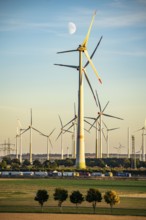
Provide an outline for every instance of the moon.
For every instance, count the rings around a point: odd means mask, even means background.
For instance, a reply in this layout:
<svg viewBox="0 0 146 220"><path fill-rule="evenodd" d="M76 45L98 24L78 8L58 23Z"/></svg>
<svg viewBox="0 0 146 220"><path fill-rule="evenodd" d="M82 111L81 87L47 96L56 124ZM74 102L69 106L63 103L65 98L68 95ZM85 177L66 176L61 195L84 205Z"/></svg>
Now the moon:
<svg viewBox="0 0 146 220"><path fill-rule="evenodd" d="M74 34L76 31L76 26L73 22L69 22L68 24L68 28L69 34Z"/></svg>

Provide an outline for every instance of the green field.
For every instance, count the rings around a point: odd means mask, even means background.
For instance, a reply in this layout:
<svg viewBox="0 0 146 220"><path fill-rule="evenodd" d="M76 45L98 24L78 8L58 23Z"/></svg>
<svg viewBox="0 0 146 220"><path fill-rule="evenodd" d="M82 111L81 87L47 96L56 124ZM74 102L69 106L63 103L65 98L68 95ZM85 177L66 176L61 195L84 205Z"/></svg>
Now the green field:
<svg viewBox="0 0 146 220"><path fill-rule="evenodd" d="M121 203L114 207L114 214L133 215L141 215L146 216L146 180L129 180L131 179L123 180L109 180L77 179L0 179L0 212L41 212L40 208L37 202L33 200L38 189L46 189L49 195L49 199L44 205L44 212L60 212L60 210L57 206L57 201L54 201L53 197L54 189L59 186L68 190L68 194L75 190L79 190L84 196L89 188L96 188L101 191L104 196L105 191L111 190L115 190L119 194ZM104 199L101 203L97 204L97 208L96 212L102 214L106 214L110 213L109 205L105 204ZM84 201L80 206L77 212L84 213L92 213L93 211L90 203ZM76 212L75 205L71 204L69 199L63 203L63 212L68 213L72 213Z"/></svg>

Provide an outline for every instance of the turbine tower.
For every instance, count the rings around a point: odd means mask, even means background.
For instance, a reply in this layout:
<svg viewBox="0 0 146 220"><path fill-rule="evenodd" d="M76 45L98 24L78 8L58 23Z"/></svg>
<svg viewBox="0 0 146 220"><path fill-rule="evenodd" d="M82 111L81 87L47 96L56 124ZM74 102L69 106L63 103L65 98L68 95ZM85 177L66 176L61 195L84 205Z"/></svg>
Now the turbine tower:
<svg viewBox="0 0 146 220"><path fill-rule="evenodd" d="M50 137L53 133L55 129L53 129L50 134L46 135L41 132L40 133L41 135L47 138L47 160L49 160L50 159L49 154L50 153L49 150L49 142L52 147L52 143Z"/></svg>
<svg viewBox="0 0 146 220"><path fill-rule="evenodd" d="M84 136L84 105L83 96L83 72L86 76L85 71L85 70L82 64L82 53L84 53L93 70L101 84L101 80L95 67L89 55L87 51L87 45L90 33L94 20L96 13L96 11L93 15L88 31L86 36L83 42L77 49L68 51L58 52L59 53L63 53L79 51L79 65L77 69L78 69L79 73L79 81L78 106L78 119L77 138L77 150L76 163L76 167L81 169L86 167L85 160L85 155ZM71 67L75 68L77 67L73 66Z"/></svg>

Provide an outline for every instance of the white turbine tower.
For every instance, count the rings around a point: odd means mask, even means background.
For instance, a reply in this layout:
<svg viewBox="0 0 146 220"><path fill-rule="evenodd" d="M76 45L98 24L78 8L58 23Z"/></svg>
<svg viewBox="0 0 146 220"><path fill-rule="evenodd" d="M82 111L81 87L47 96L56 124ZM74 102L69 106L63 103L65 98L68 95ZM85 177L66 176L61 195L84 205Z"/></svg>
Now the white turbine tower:
<svg viewBox="0 0 146 220"><path fill-rule="evenodd" d="M79 53L79 69L78 67L79 73L79 84L78 107L78 121L77 140L77 149L76 166L77 168L81 168L81 169L86 167L85 160L85 156L84 137L84 118L83 93L83 72L86 76L85 71L84 67L83 69L82 60L82 53L84 53L93 70L101 84L101 80L95 67L87 51L87 45L90 33L94 20L96 13L94 13L86 36L83 42L77 49L73 50L66 51L60 52L58 53L64 53L78 51ZM74 65L73 68L75 68Z"/></svg>
<svg viewBox="0 0 146 220"><path fill-rule="evenodd" d="M50 155L49 146L49 142L52 147L52 143L50 137L53 133L55 129L54 129L50 132L52 133L50 133L47 135L46 135L41 132L40 133L41 135L47 138L47 160L51 159L50 158L49 153Z"/></svg>

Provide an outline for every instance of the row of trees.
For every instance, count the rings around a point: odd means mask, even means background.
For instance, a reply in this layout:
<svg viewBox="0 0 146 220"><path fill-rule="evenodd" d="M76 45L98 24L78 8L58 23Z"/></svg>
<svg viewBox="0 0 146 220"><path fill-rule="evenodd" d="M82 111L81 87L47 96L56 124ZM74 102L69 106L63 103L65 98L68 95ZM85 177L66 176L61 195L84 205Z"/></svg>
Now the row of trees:
<svg viewBox="0 0 146 220"><path fill-rule="evenodd" d="M41 163L39 159L36 159L34 160L32 166L30 163L28 159L25 159L22 164L20 164L20 160L15 158L15 159L10 160L12 159L9 157L3 157L1 164L0 162L0 167L4 167L3 168L7 167L7 165L11 165L13 167L18 168L22 167L23 168L27 167L31 165L32 167L37 168L55 169L59 167L60 166L69 167L73 167L75 164L75 159L67 158L63 160L57 159L59 160L47 160L42 163ZM133 159L125 158L97 158L99 159L93 158L86 158L86 163L87 167L99 167L103 168L108 167L112 168L119 167L127 168L131 168L133 163ZM136 166L137 168L142 167L146 167L146 162L144 161L140 161L138 158L136 161Z"/></svg>
<svg viewBox="0 0 146 220"><path fill-rule="evenodd" d="M87 192L86 196L84 197L82 193L78 190L72 192L70 196L68 196L68 191L65 189L60 188L56 188L54 194L53 193L54 200L57 200L58 202L58 207L60 207L62 212L62 203L69 197L71 203L75 204L77 209L79 207L77 206L83 202L84 201L88 201L86 202L92 203L92 207L95 214L97 203L102 201L102 195L100 191L98 189L90 188ZM104 195L104 197L103 197L106 203L110 205L111 209L111 213L112 213L112 209L114 205L120 203L120 199L116 191L111 190L113 191L107 191ZM36 201L38 201L41 206L43 212L43 204L49 199L49 195L47 191L45 190L38 190L34 199Z"/></svg>

